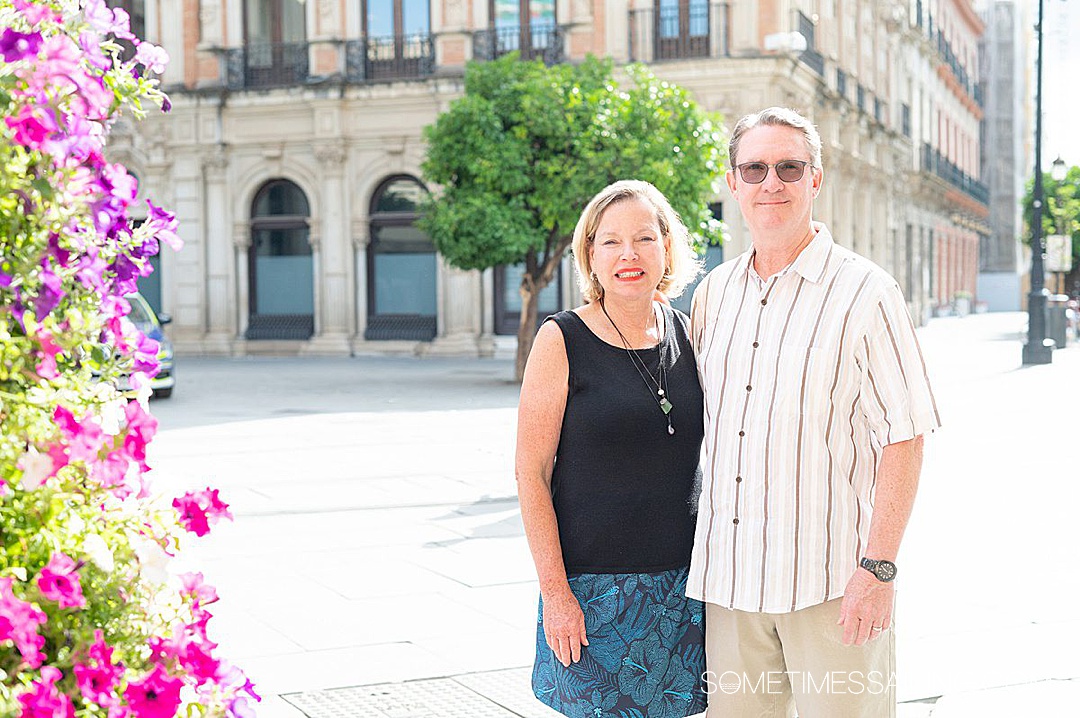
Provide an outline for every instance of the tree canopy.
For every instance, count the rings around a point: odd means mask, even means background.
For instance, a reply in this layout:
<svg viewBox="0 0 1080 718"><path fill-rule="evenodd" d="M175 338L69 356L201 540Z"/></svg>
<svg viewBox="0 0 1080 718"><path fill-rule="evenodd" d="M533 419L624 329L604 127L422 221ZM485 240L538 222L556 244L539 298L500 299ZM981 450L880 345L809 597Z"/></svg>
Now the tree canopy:
<svg viewBox="0 0 1080 718"><path fill-rule="evenodd" d="M535 331L535 295L551 281L571 240L578 217L591 197L608 184L621 179L642 179L657 185L685 221L698 245L721 242L722 226L710 213L709 202L719 189L727 143L719 117L702 111L683 88L656 78L644 65L627 66L625 87L616 82L612 62L589 57L581 64L546 66L540 61L526 62L511 54L490 62L471 62L466 69L464 95L424 131L429 150L423 168L425 180L440 187L424 207L421 223L448 264L463 269L484 269L501 265L524 264L518 371L519 378Z"/></svg>

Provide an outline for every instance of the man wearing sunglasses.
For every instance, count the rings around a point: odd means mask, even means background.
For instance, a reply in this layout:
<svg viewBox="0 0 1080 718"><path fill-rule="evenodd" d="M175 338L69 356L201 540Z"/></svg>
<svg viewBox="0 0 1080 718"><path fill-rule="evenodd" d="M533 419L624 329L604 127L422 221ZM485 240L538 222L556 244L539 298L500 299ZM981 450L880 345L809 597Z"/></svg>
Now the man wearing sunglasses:
<svg viewBox="0 0 1080 718"><path fill-rule="evenodd" d="M687 595L706 602L708 717L773 716L811 718L895 715L895 654L892 616L899 545L913 504L921 466L922 435L939 427L939 418L910 316L896 281L875 264L835 242L826 226L812 219L813 203L822 185L821 139L812 123L791 109L772 108L741 118L729 143L728 185L750 231L752 248L712 271L694 293L691 329L706 406L704 477Z"/></svg>

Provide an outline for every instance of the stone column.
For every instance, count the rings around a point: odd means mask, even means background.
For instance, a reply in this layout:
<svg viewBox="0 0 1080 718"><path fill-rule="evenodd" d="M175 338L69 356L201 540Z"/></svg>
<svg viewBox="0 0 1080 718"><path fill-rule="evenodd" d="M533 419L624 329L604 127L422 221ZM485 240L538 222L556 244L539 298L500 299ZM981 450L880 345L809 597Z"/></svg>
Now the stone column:
<svg viewBox="0 0 1080 718"><path fill-rule="evenodd" d="M239 356L245 355L246 350L245 339L250 313L249 301L250 297L249 253L251 249L251 229L249 223L245 221L235 221L233 225L232 243L234 250L234 259L236 270L236 285L234 313L237 330L233 344L233 354Z"/></svg>
<svg viewBox="0 0 1080 718"><path fill-rule="evenodd" d="M349 287L351 271L346 219L348 215L344 187L345 147L337 141L316 146L315 154L320 163L323 183L320 222L312 221L311 236L315 276L315 335L305 348L304 353L339 355L349 355L350 309Z"/></svg>
<svg viewBox="0 0 1080 718"><path fill-rule="evenodd" d="M438 335L431 344L420 348L420 353L440 355L463 355L476 356L480 354L479 339L481 331L480 323L482 314L480 273L476 271L464 271L448 266L439 255L438 284Z"/></svg>
<svg viewBox="0 0 1080 718"><path fill-rule="evenodd" d="M205 229L207 329L203 342L205 352L213 354L228 354L235 331L234 314L231 306L235 291L232 285L235 276L233 251L229 239L229 212L227 176L228 160L223 149L219 147L202 157L205 206L203 221Z"/></svg>
<svg viewBox="0 0 1080 718"><path fill-rule="evenodd" d="M368 219L360 218L352 221L352 246L354 271L351 296L354 309L353 321L350 325L350 330L354 331L351 341L355 351L356 343L364 341L368 312L368 287L367 248L370 242Z"/></svg>

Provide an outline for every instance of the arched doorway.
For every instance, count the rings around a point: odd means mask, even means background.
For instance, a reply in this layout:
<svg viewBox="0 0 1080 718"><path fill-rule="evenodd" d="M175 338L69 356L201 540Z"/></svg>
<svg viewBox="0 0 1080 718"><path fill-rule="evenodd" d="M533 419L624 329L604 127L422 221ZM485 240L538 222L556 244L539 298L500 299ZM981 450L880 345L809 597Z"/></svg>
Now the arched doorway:
<svg viewBox="0 0 1080 718"><path fill-rule="evenodd" d="M251 216L252 243L249 253L249 320L246 338L253 340L290 339L309 339L314 332L314 292L313 265L308 226L309 206L304 192L292 182L285 180L274 180L264 185L254 200Z"/></svg>
<svg viewBox="0 0 1080 718"><path fill-rule="evenodd" d="M403 175L389 178L380 185L373 196L370 208L371 228L367 260L367 299L368 313L365 340L398 340L431 341L437 334L437 262L435 248L428 235L415 225L420 202L427 193L426 188L413 177Z"/></svg>

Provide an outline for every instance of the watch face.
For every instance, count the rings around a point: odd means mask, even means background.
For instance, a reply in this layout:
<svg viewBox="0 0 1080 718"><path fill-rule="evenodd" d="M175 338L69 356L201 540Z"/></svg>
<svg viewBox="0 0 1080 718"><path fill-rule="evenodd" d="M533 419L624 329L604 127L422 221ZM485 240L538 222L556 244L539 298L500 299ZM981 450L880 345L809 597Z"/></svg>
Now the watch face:
<svg viewBox="0 0 1080 718"><path fill-rule="evenodd" d="M891 581L896 577L897 569L894 563L886 560L877 561L877 565L873 571L877 578L883 582L887 582Z"/></svg>

